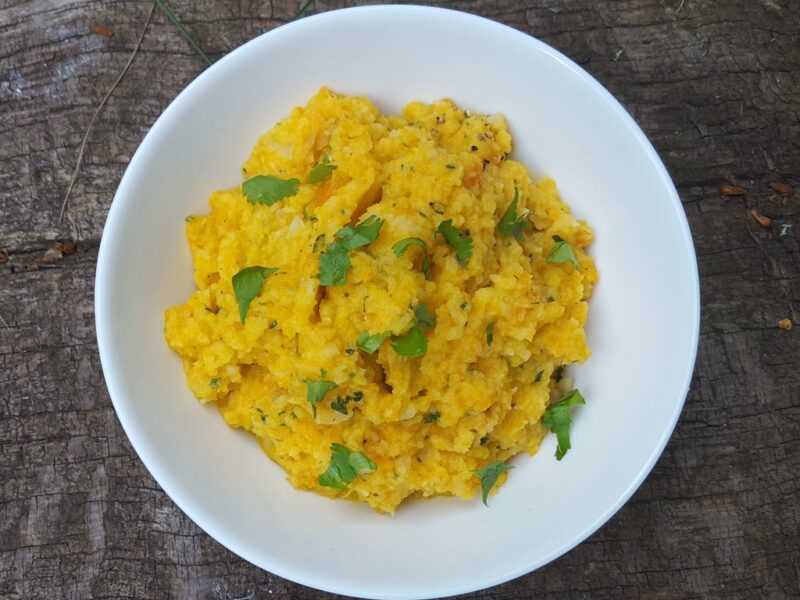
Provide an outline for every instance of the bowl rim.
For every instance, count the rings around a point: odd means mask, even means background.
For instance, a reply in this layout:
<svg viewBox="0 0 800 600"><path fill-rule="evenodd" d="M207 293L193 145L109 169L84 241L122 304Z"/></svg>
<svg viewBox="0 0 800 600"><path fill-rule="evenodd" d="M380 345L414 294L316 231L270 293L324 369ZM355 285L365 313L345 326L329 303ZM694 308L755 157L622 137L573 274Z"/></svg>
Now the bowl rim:
<svg viewBox="0 0 800 600"><path fill-rule="evenodd" d="M676 401L667 426L641 470L614 502L575 537L524 567L514 569L484 579L474 578L471 583L449 590L446 596L468 593L498 585L534 571L558 558L581 543L606 523L626 503L647 477L662 454L675 428L690 388L697 356L700 325L700 288L696 254L687 218L676 189L663 163L649 140L630 114L608 90L586 71L562 53L523 31L478 15L446 8L409 5L386 4L345 8L328 11L286 23L259 35L236 48L204 70L175 97L151 126L132 157L119 183L102 232L96 267L94 302L98 351L109 395L120 423L134 450L150 474L169 497L197 526L230 551L253 565L299 584L337 594L390 600L431 598L431 594L421 593L405 594L383 590L322 584L316 581L312 571L281 563L264 564L247 556L248 552L239 550L237 539L208 520L204 510L176 490L162 470L156 457L150 454L143 436L132 423L126 400L117 382L118 372L112 357L109 329L114 313L104 281L110 277L109 270L113 265L111 243L115 231L125 225L120 216L136 166L151 143L158 126L184 103L200 83L265 37L288 35L312 22L340 19L353 14L402 12L422 18L435 13L512 36L554 59L595 90L617 115L637 141L656 170L660 181L671 200L692 268L691 305L691 346L680 398Z"/></svg>

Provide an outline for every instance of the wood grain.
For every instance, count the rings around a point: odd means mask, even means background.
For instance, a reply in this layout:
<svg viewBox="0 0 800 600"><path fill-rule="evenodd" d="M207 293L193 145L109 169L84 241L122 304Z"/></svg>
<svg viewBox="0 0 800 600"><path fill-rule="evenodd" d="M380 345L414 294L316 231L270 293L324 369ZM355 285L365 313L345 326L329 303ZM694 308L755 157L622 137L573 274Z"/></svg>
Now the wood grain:
<svg viewBox="0 0 800 600"><path fill-rule="evenodd" d="M794 0L463 0L438 3L493 18L536 36L576 60L616 95L649 135L675 180L692 229L700 264L703 312L699 357L686 409L662 458L636 495L607 525L570 553L539 571L468 598L492 600L519 598L800 598L800 316L800 193L787 198L772 192L770 181L800 187L800 4ZM158 10L130 69L100 115L88 143L65 223L57 219L81 139L94 109L127 60L151 3L147 1L90 1L0 0L0 252L0 304L0 384L0 598L296 598L307 600L333 597L280 579L237 558L198 529L160 490L133 453L110 405L97 355L92 306L94 268L100 234L115 188L135 148L161 111L205 66ZM171 1L171 5L214 60L251 38L290 19L301 5L297 0ZM75 241L77 253L46 264L41 256L58 241ZM747 188L745 197L724 197L718 188L726 183ZM361 3L346 1L316 2L316 12ZM749 214L754 207L775 221L765 230ZM796 326L789 332L776 326L779 319L790 318ZM113 30L111 38L91 31L98 26Z"/></svg>

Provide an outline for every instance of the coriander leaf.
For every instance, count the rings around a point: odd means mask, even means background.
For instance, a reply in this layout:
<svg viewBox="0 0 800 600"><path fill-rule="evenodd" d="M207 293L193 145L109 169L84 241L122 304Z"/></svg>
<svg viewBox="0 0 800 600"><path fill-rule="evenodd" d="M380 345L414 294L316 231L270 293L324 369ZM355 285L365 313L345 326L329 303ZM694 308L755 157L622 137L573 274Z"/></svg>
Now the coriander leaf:
<svg viewBox="0 0 800 600"><path fill-rule="evenodd" d="M500 474L508 471L514 467L498 460L479 469L474 472L481 482L483 502L488 507L487 499L490 492L494 486Z"/></svg>
<svg viewBox="0 0 800 600"><path fill-rule="evenodd" d="M487 345L491 346L493 342L494 336L494 322L491 322L486 325L486 337Z"/></svg>
<svg viewBox="0 0 800 600"><path fill-rule="evenodd" d="M242 324L244 324L251 303L260 293L263 285L267 278L279 269L276 268L257 266L250 266L241 270L232 277L232 287L239 306L240 319Z"/></svg>
<svg viewBox="0 0 800 600"><path fill-rule="evenodd" d="M347 404L348 397L342 398L337 396L337 399L331 403L331 408L335 411L345 415L348 415Z"/></svg>
<svg viewBox="0 0 800 600"><path fill-rule="evenodd" d="M422 249L423 258L421 266L421 269L426 279L429 279L430 269L430 258L427 251L427 244L422 239L414 237L410 237L399 241L393 245L393 249L396 256L398 257L402 256L410 245L415 245Z"/></svg>
<svg viewBox="0 0 800 600"><path fill-rule="evenodd" d="M375 471L377 467L374 462L369 459L366 455L360 452L351 452L348 461L358 474L363 474Z"/></svg>
<svg viewBox="0 0 800 600"><path fill-rule="evenodd" d="M415 324L409 331L399 336L392 336L392 346L396 352L402 356L411 357L416 357L423 356L427 351L427 339L419 324Z"/></svg>
<svg viewBox="0 0 800 600"><path fill-rule="evenodd" d="M457 228L452 225L452 220L448 219L440 224L435 233L441 234L449 245L454 248L459 262L463 264L467 263L473 252L473 243L468 234L461 233Z"/></svg>
<svg viewBox="0 0 800 600"><path fill-rule="evenodd" d="M555 244L547 258L547 263L563 263L570 262L574 264L576 268L579 268L579 264L571 245L558 236L553 236Z"/></svg>
<svg viewBox="0 0 800 600"><path fill-rule="evenodd" d="M426 304L420 303L414 308L415 322L413 327L405 333L399 336L392 336L392 345L395 351L402 356L411 357L423 356L427 351L427 339L421 327L423 325L429 328L435 327L436 323L436 317L428 308Z"/></svg>
<svg viewBox="0 0 800 600"><path fill-rule="evenodd" d="M341 285L346 284L346 274L351 265L349 256L349 252L366 245L376 240L384 221L374 216L371 216L356 226L350 224L339 230L335 235L336 240L327 246L326 252L319 255L320 270L318 277L321 284L326 286Z"/></svg>
<svg viewBox="0 0 800 600"><path fill-rule="evenodd" d="M518 191L515 186L514 197L508 208L498 223L497 228L500 233L505 237L512 235L520 242L523 240L523 232L533 226L529 220L523 218L516 213L518 201Z"/></svg>
<svg viewBox="0 0 800 600"><path fill-rule="evenodd" d="M298 192L299 180L294 178L288 180L284 180L271 175L258 175L244 182L241 190L251 204L260 204L271 205L286 197L295 195Z"/></svg>
<svg viewBox="0 0 800 600"><path fill-rule="evenodd" d="M347 489L347 484L354 480L357 475L375 471L377 467L367 456L360 452L352 452L341 444L333 443L331 447L331 462L327 470L317 478L320 485L342 490Z"/></svg>
<svg viewBox="0 0 800 600"><path fill-rule="evenodd" d="M431 411L424 416L424 422L427 423L432 423L438 421L440 417L440 412L438 411Z"/></svg>
<svg viewBox="0 0 800 600"><path fill-rule="evenodd" d="M414 309L415 319L418 324L430 328L434 328L436 325L436 318L435 314L431 312L425 303L419 303Z"/></svg>
<svg viewBox="0 0 800 600"><path fill-rule="evenodd" d="M542 425L556 434L558 442L555 457L560 461L571 447L569 430L572 420L569 411L569 407L579 404L585 404L585 400L581 394L577 389L573 389L559 402L550 406L545 412L542 421Z"/></svg>
<svg viewBox="0 0 800 600"><path fill-rule="evenodd" d="M331 175L334 170L337 169L337 165L330 163L328 155L326 154L322 156L322 161L313 167L306 179L306 183L312 184L316 184L321 182Z"/></svg>
<svg viewBox="0 0 800 600"><path fill-rule="evenodd" d="M391 335L391 331L387 331L377 334L371 335L364 330L357 339L357 346L369 354L376 352L385 339Z"/></svg>
<svg viewBox="0 0 800 600"><path fill-rule="evenodd" d="M346 274L351 265L348 250L338 242L334 242L327 247L326 252L319 254L319 260L320 270L318 277L321 285L329 286L338 285L342 285L346 283Z"/></svg>
<svg viewBox="0 0 800 600"><path fill-rule="evenodd" d="M321 401L328 392L337 386L334 382L323 380L315 380L307 379L303 381L307 386L307 401L311 404L313 415L316 416L316 406L319 401Z"/></svg>
<svg viewBox="0 0 800 600"><path fill-rule="evenodd" d="M336 240L341 240L341 244L349 251L365 246L376 240L384 222L383 220L372 215L356 226L349 224L338 231L335 235Z"/></svg>

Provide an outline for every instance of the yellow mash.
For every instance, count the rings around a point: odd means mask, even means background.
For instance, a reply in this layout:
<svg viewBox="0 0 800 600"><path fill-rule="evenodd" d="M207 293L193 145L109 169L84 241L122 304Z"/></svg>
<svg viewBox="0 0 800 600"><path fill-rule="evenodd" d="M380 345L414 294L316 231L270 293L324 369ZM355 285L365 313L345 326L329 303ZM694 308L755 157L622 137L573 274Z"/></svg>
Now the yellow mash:
<svg viewBox="0 0 800 600"><path fill-rule="evenodd" d="M545 433L542 413L561 396L554 369L590 357L584 331L589 299L598 274L585 250L594 235L588 225L573 218L550 178L534 182L524 165L508 158L513 143L503 116L471 114L447 99L433 104L410 103L400 116L383 116L367 98L338 95L325 88L260 138L242 170L245 181L259 174L300 181L296 193L269 205L250 203L240 186L211 194L209 215L187 217L187 235L194 263L196 290L185 303L165 310L165 333L168 344L181 357L192 393L203 402L215 402L228 425L250 431L297 488L366 502L376 510L392 513L405 498L453 495L466 500L482 490L475 470L524 451L535 454ZM351 252L345 285L320 285L320 258L344 226L362 223L371 216L384 220L376 240ZM428 345L424 356L410 357L397 353L390 335L372 355L357 346L360 334L388 332L399 338L415 326L415 308L422 303L435 315L435 327L422 327ZM360 472L343 490L321 485L319 478L331 464L333 443L363 454L374 464L374 471ZM233 275L252 265L275 268L251 304L243 325L232 283ZM472 255L460 262L452 245L435 232L445 219L472 243ZM516 196L520 222L531 222L519 237L500 234L498 223ZM422 272L423 248L413 245L398 257L392 245L410 236L424 241L430 258L429 278ZM570 245L578 262L547 262L559 238ZM311 410L308 380L335 384ZM321 182L306 183L313 166L324 164L336 166Z"/></svg>

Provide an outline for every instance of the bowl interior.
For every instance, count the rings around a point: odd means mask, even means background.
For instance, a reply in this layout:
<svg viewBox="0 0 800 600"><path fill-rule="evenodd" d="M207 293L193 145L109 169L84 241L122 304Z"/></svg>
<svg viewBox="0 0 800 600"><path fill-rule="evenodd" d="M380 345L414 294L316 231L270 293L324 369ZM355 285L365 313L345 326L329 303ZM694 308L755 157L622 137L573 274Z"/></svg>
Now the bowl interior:
<svg viewBox="0 0 800 600"><path fill-rule="evenodd" d="M642 482L665 445L682 406L694 362L699 311L696 265L688 228L674 189L654 150L627 114L598 83L558 53L518 31L469 15L431 8L384 6L325 13L277 29L231 53L193 82L164 113L134 156L115 197L103 237L97 273L96 301L98 340L106 380L120 420L142 460L168 494L201 527L240 556L281 576L329 591L367 597L404 598L444 596L496 584L545 564L579 542L607 520ZM213 408L202 406L189 394L178 358L169 351L163 338L163 310L185 299L192 289L190 259L184 233L184 216L206 211L210 191L238 184L240 167L260 134L324 85L340 92L367 95L384 111L398 112L407 101L452 98L465 109L506 114L515 140L515 156L536 174L554 177L566 202L597 231L592 249L602 278L591 303L588 331L594 357L571 372L588 402L574 414L573 449L561 463L554 460L554 437L550 435L537 456L517 458L513 475L489 507L446 498L407 504L393 518L375 514L367 507L295 491L249 436L228 428Z"/></svg>

